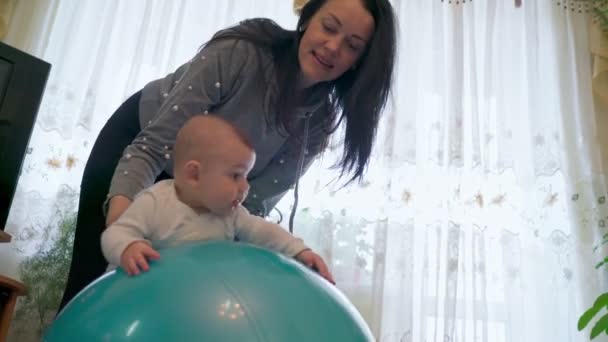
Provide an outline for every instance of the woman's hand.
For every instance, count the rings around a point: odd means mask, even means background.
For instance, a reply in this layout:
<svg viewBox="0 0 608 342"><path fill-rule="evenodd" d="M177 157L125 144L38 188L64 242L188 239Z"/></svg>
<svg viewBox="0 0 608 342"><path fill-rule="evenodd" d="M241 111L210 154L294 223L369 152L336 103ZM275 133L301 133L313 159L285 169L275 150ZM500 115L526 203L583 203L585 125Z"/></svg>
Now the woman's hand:
<svg viewBox="0 0 608 342"><path fill-rule="evenodd" d="M116 195L110 199L108 210L106 218L106 227L107 227L116 221L124 212L132 202L130 199L125 196L120 195Z"/></svg>

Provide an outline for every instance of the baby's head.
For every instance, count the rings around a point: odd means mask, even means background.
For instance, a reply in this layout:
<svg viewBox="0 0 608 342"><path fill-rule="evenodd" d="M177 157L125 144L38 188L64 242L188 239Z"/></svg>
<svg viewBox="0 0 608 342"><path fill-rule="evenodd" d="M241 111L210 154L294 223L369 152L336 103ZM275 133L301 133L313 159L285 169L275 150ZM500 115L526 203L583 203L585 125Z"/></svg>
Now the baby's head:
<svg viewBox="0 0 608 342"><path fill-rule="evenodd" d="M180 200L197 211L208 212L218 215L227 215L246 198L249 188L247 177L255 162L255 151L244 135L235 127L226 121L216 116L210 115L198 115L187 121L177 134L174 150L174 174L176 189Z"/></svg>

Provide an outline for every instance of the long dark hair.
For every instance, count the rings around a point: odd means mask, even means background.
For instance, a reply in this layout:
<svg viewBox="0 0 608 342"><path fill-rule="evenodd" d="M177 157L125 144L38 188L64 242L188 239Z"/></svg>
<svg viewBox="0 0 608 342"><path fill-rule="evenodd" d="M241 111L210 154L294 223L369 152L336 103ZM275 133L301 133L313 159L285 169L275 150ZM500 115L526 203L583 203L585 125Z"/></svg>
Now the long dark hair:
<svg viewBox="0 0 608 342"><path fill-rule="evenodd" d="M341 170L341 177L347 174L351 174L346 184L362 178L369 160L381 113L387 101L391 87L396 48L396 26L393 9L388 0L361 0L362 4L373 17L375 26L373 35L355 68L349 70L335 80L316 85L307 91L312 93L324 89L327 93L321 108L326 141L343 120L345 122L344 152L337 165ZM268 19L250 19L216 34L207 44L224 39L243 39L270 50L274 61L276 78L279 92L274 100L273 108L274 116L267 119L274 121L276 127L290 134L297 134L293 114L296 107L303 104L305 98L294 86L300 71L297 55L299 44L305 28L314 14L325 4L328 0L309 0L302 9L295 31L285 30L273 21Z"/></svg>

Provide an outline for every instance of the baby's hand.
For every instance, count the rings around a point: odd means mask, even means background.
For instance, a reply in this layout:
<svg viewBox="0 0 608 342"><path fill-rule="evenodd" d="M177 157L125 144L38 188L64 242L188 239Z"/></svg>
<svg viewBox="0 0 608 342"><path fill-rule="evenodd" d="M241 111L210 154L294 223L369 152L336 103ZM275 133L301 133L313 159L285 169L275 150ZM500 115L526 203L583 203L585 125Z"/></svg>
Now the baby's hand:
<svg viewBox="0 0 608 342"><path fill-rule="evenodd" d="M295 260L296 259L301 262L305 265L312 268L318 272L322 276L330 282L335 285L335 282L327 266L321 257L312 251L308 249L301 252L295 256Z"/></svg>
<svg viewBox="0 0 608 342"><path fill-rule="evenodd" d="M149 266L147 260L157 260L160 258L160 254L156 251L147 243L143 241L136 241L127 246L127 247L123 252L121 256L121 267L130 275L136 275L140 273L140 268L144 271L149 271Z"/></svg>

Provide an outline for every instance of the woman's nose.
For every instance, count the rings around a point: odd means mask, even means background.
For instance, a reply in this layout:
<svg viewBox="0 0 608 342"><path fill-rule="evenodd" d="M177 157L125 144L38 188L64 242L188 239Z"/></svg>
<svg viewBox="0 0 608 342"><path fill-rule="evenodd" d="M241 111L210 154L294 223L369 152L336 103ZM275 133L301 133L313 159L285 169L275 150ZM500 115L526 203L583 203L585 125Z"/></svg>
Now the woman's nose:
<svg viewBox="0 0 608 342"><path fill-rule="evenodd" d="M325 48L329 51L335 54L336 53L337 53L340 47L341 43L341 38L336 36L335 36L328 39L325 44Z"/></svg>

